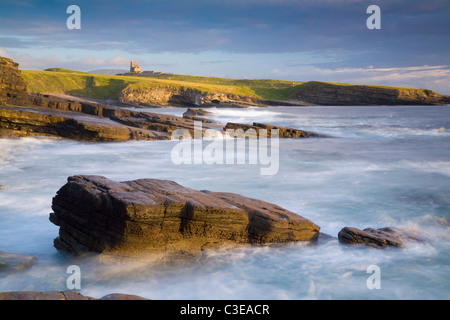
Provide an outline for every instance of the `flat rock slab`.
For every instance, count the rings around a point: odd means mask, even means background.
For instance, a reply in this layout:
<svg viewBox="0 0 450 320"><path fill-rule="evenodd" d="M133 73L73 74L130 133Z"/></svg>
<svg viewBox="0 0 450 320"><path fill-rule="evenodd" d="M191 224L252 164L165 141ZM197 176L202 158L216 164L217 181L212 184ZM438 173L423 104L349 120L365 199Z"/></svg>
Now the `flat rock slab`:
<svg viewBox="0 0 450 320"><path fill-rule="evenodd" d="M19 271L24 269L30 266L36 262L37 258L32 256L12 253L0 251L0 272L4 272Z"/></svg>
<svg viewBox="0 0 450 320"><path fill-rule="evenodd" d="M237 194L195 190L187 188L169 180L143 179L132 181L116 182L101 176L73 176L68 178L68 182L57 193L53 200L50 220L60 227L59 236L54 243L56 248L77 255L89 252L106 253L114 253L119 255L141 257L146 254L177 255L186 257L199 255L203 250L221 246L252 245L312 240L317 238L320 228L307 219L271 203L242 196Z"/></svg>
<svg viewBox="0 0 450 320"><path fill-rule="evenodd" d="M377 229L371 228L367 228L363 230L353 227L344 227L338 234L338 238L341 243L350 244L363 244L378 247L382 247L393 246L400 247L404 246L407 241L425 242L425 239L411 232L397 228L391 227L381 228Z"/></svg>

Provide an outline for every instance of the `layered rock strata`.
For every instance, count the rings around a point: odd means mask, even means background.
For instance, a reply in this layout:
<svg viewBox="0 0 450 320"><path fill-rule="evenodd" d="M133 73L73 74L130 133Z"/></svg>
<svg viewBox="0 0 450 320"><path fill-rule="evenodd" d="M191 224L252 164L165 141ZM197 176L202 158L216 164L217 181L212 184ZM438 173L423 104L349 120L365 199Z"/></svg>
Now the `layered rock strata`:
<svg viewBox="0 0 450 320"><path fill-rule="evenodd" d="M336 106L347 105L351 106L372 105L440 105L450 104L450 96L442 95L431 90L388 87L337 84L311 81L300 86L291 97L292 99L304 101L304 102L317 105L327 105Z"/></svg>
<svg viewBox="0 0 450 320"><path fill-rule="evenodd" d="M57 193L53 200L50 220L60 227L59 236L53 241L56 248L78 255L88 252L109 253L130 257L199 257L202 251L222 246L257 245L295 241L309 241L317 238L320 228L309 220L273 204L231 193L199 191L184 187L172 181L151 179L144 179L122 182L116 182L100 176L73 176L68 178L68 182Z"/></svg>
<svg viewBox="0 0 450 320"><path fill-rule="evenodd" d="M0 105L5 104L21 105L27 103L27 84L23 79L17 63L10 59L2 57L0 57Z"/></svg>

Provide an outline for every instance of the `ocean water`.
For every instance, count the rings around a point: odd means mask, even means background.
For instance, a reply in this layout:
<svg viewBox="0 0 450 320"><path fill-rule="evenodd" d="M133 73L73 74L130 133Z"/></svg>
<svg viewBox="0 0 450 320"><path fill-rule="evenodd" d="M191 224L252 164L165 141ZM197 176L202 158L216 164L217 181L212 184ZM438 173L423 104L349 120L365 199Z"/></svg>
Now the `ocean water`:
<svg viewBox="0 0 450 320"><path fill-rule="evenodd" d="M315 139L281 139L279 146L279 169L276 175L260 175L260 164L173 164L170 155L176 141L150 141L115 143L85 143L49 138L0 139L0 182L7 190L0 190L0 250L36 256L39 261L29 269L16 273L0 273L0 291L25 290L67 290L67 266L78 264L81 270L81 294L98 297L114 292L135 294L154 299L450 299L450 107L410 106L382 107L283 107L232 109L211 109L210 118L221 123L230 121L243 123L262 122L319 132L332 137ZM321 231L331 237L315 244L297 243L284 246L245 248L211 254L206 260L198 263L161 268L140 263L101 265L87 259L73 259L58 252L52 245L59 229L48 220L52 198L68 177L76 174L95 174L121 181L143 178L170 179L193 189L232 192L274 203L308 218L321 227ZM418 233L428 241L419 243L409 242L405 248L375 249L341 245L336 234L345 226L381 228L388 226L403 228ZM369 289L367 267L377 265L380 269L381 289ZM167 108L148 111L181 115L186 108Z"/></svg>

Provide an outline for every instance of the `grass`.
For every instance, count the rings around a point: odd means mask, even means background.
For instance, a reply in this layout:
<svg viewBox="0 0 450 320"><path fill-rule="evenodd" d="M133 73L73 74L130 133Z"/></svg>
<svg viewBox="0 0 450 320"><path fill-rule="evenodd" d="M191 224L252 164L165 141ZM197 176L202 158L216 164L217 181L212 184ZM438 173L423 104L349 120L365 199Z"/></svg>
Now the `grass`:
<svg viewBox="0 0 450 320"><path fill-rule="evenodd" d="M377 85L360 85L344 83L328 82L311 81L307 83L306 82L304 87L320 84L326 84L338 86L345 86L350 87L348 86L359 87L380 88L393 90L404 91L413 91L420 92L427 95L433 92L435 92L434 91L427 89L412 88L404 87L389 86Z"/></svg>
<svg viewBox="0 0 450 320"><path fill-rule="evenodd" d="M32 92L69 94L97 99L118 98L122 90L129 84L138 81L130 78L124 77L125 79L110 76L98 75L61 69L51 69L47 71L22 70L22 75L28 86L28 90Z"/></svg>
<svg viewBox="0 0 450 320"><path fill-rule="evenodd" d="M28 90L32 92L51 93L61 93L97 99L118 99L124 89L131 90L150 90L162 87L180 88L180 87L196 89L205 92L215 92L228 93L260 99L273 100L288 100L300 91L313 89L323 83L331 85L342 86L374 87L398 90L421 90L420 94L428 95L434 92L430 90L371 85L365 86L342 83L322 82L312 81L308 82L262 79L233 79L213 77L206 77L172 74L163 74L150 76L118 75L101 75L59 68L51 68L44 71L22 70L22 74L28 85Z"/></svg>
<svg viewBox="0 0 450 320"><path fill-rule="evenodd" d="M108 98L117 99L125 88L132 89L150 90L159 87L190 88L199 90L203 92L220 92L271 100L285 100L289 99L289 90L296 86L302 84L302 82L275 80L228 79L224 78L190 76L186 75L166 74L148 77L124 75L102 75L76 71L59 68L51 68L44 71L28 70L22 70L22 74L25 80L28 84L28 90L32 92L69 94L98 99L106 99Z"/></svg>

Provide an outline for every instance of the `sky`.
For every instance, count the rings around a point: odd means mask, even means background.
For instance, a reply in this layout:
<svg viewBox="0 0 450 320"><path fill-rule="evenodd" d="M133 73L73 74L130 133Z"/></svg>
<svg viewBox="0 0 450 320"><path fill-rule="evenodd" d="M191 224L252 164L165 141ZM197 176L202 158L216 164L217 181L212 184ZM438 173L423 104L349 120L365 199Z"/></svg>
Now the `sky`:
<svg viewBox="0 0 450 320"><path fill-rule="evenodd" d="M259 0L129 0L125 1L103 0L45 0L0 0L0 54L19 62L20 68L42 70L53 67L59 67L82 71L101 69L128 69L131 59L136 60L142 69L181 74L246 79L277 79L303 81L321 81L400 86L432 89L444 94L450 94L450 0L444 0ZM377 5L380 9L381 29L368 29L366 22L371 15L366 12L369 5ZM67 29L67 21L72 16L66 10L71 4L80 7L80 29Z"/></svg>

